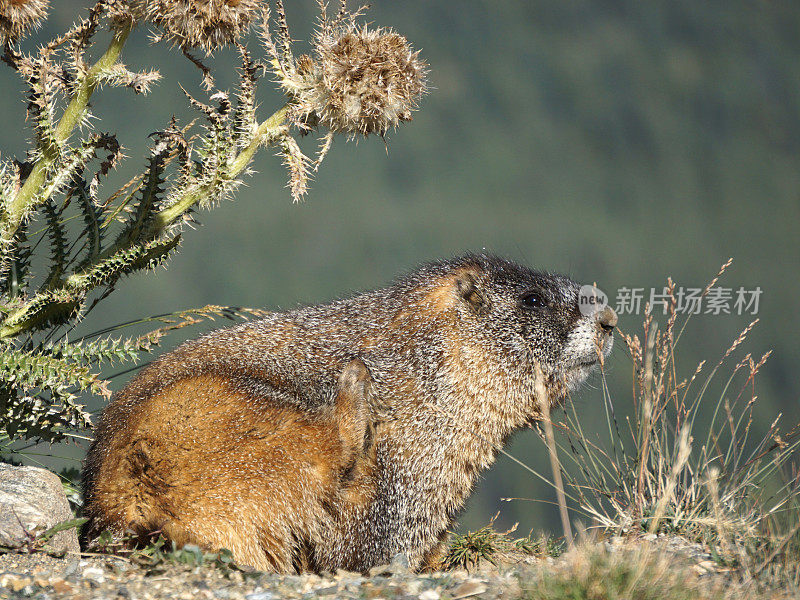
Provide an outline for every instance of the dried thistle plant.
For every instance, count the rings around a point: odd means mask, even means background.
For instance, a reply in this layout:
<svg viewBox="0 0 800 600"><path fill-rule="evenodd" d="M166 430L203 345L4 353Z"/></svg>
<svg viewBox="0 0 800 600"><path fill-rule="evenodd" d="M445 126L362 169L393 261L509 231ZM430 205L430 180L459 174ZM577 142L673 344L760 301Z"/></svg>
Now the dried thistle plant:
<svg viewBox="0 0 800 600"><path fill-rule="evenodd" d="M36 28L46 16L49 3L49 0L0 0L0 41L15 40L23 35L32 28Z"/></svg>
<svg viewBox="0 0 800 600"><path fill-rule="evenodd" d="M163 39L185 50L200 48L208 54L223 46L233 43L246 33L251 23L262 11L262 2L255 0L131 0L129 4L131 16L136 19L149 22L157 26L161 32L157 39Z"/></svg>
<svg viewBox="0 0 800 600"><path fill-rule="evenodd" d="M55 439L66 430L88 425L88 416L78 402L79 392L106 393L109 387L90 366L102 360L131 358L152 348L135 338L89 344L67 342L67 334L129 274L164 264L180 243L184 225L193 223L198 208L210 208L234 194L260 148L274 147L287 165L291 195L296 202L308 192L310 174L330 147L333 133L381 134L408 118L424 88L424 65L402 36L387 30L372 31L355 25L355 17L342 3L337 17L330 22L322 4L319 30L314 40L314 57L293 58L283 4L277 1L277 43L273 43L268 8L259 0L100 0L69 30L27 55L14 41L45 17L46 0L0 0L0 31L4 37L3 60L19 74L27 87L27 121L33 129L30 150L24 159L0 160L0 445L21 436ZM161 78L155 69L131 72L120 60L127 39L139 25L149 23L160 29L159 37L178 49L203 70L208 99L185 95L200 117L185 127L173 120L156 133L145 170L117 191L104 192L104 180L122 159L121 145L113 134L93 132L90 99L104 86L121 86L143 94ZM255 19L261 24L261 37L287 97L286 104L264 119L259 119L255 97L259 74L264 70L243 43L243 37ZM209 53L227 44L236 44L241 60L238 86L233 94L213 88L213 73L187 51L197 48ZM312 128L323 130L322 151L314 164L302 152L296 138ZM112 39L104 52L94 47L94 37L104 24L112 30ZM77 230L66 224L78 217L85 225ZM91 65L87 57L90 50L100 57Z"/></svg>
<svg viewBox="0 0 800 600"><path fill-rule="evenodd" d="M282 1L277 1L279 35L274 41L267 26L262 26L262 40L272 60L273 71L278 81L292 101L287 117L300 129L321 128L327 130L320 143L320 150L314 164L317 169L330 148L334 134L343 133L351 136L376 134L381 136L401 123L412 119L412 112L417 109L419 100L426 91L427 65L404 37L389 29L370 29L366 25L358 26L355 21L362 11L350 12L343 1L335 19L329 19L326 4L320 1L320 18L313 42L313 56L302 54L295 59Z"/></svg>
<svg viewBox="0 0 800 600"><path fill-rule="evenodd" d="M382 135L402 122L411 120L419 98L425 88L425 67L404 37L390 30L361 28L350 25L339 30L324 28L319 32L315 49L318 56L318 77L307 98L300 98L308 115L312 110L321 123L335 132Z"/></svg>

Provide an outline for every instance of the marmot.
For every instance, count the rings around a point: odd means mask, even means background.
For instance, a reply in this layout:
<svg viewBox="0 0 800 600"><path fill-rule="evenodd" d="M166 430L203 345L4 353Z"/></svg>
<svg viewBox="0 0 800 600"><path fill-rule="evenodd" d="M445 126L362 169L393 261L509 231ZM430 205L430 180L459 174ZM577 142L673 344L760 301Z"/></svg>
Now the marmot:
<svg viewBox="0 0 800 600"><path fill-rule="evenodd" d="M535 271L495 256L471 254L426 265L384 288L327 304L268 314L266 318L215 331L167 353L141 371L103 411L84 468L85 512L90 536L105 529L145 536L158 531L179 545L193 543L210 550L228 547L238 562L269 571L365 571L404 552L413 570L435 565L445 547L447 531L464 504L479 473L490 466L509 435L539 417L535 373L543 374L551 404L556 404L581 383L611 348L617 317L608 306L587 317L579 308L579 286L568 277Z"/></svg>

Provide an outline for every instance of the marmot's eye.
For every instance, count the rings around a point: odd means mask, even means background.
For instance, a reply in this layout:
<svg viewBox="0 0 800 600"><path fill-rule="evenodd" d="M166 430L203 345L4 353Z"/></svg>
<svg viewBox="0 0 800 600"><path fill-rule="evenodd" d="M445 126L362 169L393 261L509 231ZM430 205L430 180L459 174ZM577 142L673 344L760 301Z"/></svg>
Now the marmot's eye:
<svg viewBox="0 0 800 600"><path fill-rule="evenodd" d="M529 292L522 296L521 301L522 306L526 308L532 308L536 309L541 308L545 308L547 304L546 300L538 293L534 292Z"/></svg>

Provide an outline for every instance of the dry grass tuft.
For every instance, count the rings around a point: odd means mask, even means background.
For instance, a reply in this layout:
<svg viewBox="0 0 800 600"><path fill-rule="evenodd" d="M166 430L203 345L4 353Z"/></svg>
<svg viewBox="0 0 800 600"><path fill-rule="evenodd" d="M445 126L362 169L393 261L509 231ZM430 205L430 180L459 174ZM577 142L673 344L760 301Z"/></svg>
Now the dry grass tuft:
<svg viewBox="0 0 800 600"><path fill-rule="evenodd" d="M728 597L720 581L701 580L686 563L675 557L659 554L651 548L643 546L610 552L602 546L592 543L584 543L573 548L556 563L554 568L543 569L535 578L525 578L520 584L523 590L522 597L540 600L571 600L575 599L598 600L703 600L722 599Z"/></svg>
<svg viewBox="0 0 800 600"><path fill-rule="evenodd" d="M753 416L758 405L754 379L769 357L769 351L757 359L749 353L731 364L756 322L747 326L710 370L704 374L705 360L683 377L675 351L689 318L679 321L673 283L670 279L667 288L671 298L663 331L650 313L645 319L641 336L621 334L632 361L634 414L620 423L603 374L602 386L606 412L606 433L588 436L575 409L569 409L558 427L562 435L561 458L572 464L562 465L570 494L579 511L592 520L592 527L619 535L637 535L644 532L676 534L706 545L722 564L733 567L748 593L771 588L796 589L800 586L800 508L798 501L800 478L796 464L800 423L783 432L778 415L764 434L756 435ZM706 293L730 264L729 260L706 289Z"/></svg>

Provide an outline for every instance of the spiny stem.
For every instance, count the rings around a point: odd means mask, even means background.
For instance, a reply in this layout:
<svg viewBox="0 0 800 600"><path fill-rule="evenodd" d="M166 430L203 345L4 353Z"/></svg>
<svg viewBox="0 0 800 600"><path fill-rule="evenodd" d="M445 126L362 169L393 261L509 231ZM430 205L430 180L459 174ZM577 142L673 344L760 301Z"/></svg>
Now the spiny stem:
<svg viewBox="0 0 800 600"><path fill-rule="evenodd" d="M118 60L122 49L132 29L132 25L128 24L116 30L107 50L90 69L78 87L72 100L66 109L55 131L56 140L60 143L67 139L76 125L78 124L91 96L99 83L99 76L109 70Z"/></svg>
<svg viewBox="0 0 800 600"><path fill-rule="evenodd" d="M70 306L62 303L57 300L52 300L50 304L40 313L33 319L20 320L12 325L5 324L0 327L0 339L4 339L16 336L29 330L32 323L42 321L65 311L74 309L74 305ZM11 314L6 320L8 322L24 316L26 312L30 309L31 303L28 303Z"/></svg>
<svg viewBox="0 0 800 600"><path fill-rule="evenodd" d="M122 49L132 29L132 24L128 23L116 30L107 50L89 70L79 83L72 98L55 129L55 138L59 146L68 139L75 127L79 124L90 98L100 81L100 75L112 67L118 60ZM33 167L30 174L16 196L9 204L1 224L2 234L0 242L3 246L13 238L23 219L34 203L44 201L47 197L37 197L43 187L48 170L58 158L57 148L45 147L42 156Z"/></svg>
<svg viewBox="0 0 800 600"><path fill-rule="evenodd" d="M277 111L258 126L256 133L249 145L243 149L230 164L227 171L228 177L232 180L243 172L252 159L259 146L263 145L267 146L272 144L286 129L286 117L290 105L286 105ZM197 187L191 188L175 203L156 214L147 235L148 238L154 238L183 215L187 210L207 196L213 183L209 183Z"/></svg>
<svg viewBox="0 0 800 600"><path fill-rule="evenodd" d="M128 248L137 243L150 241L156 238L195 204L203 200L210 193L213 182L191 188L174 204L156 214L152 223L148 230L139 234L136 239L124 238L106 249L80 271L72 274L55 285L47 293L54 290L81 287L78 283L82 274L90 271L95 265ZM289 106L285 105L259 125L251 143L238 154L227 169L226 176L233 180L244 171L261 145L272 145L286 130L286 118ZM50 316L60 308L56 300L36 317L26 318L26 314L39 299L37 294L7 318L5 322L16 321L12 325L6 324L0 327L0 339L13 337L29 329L33 322Z"/></svg>

